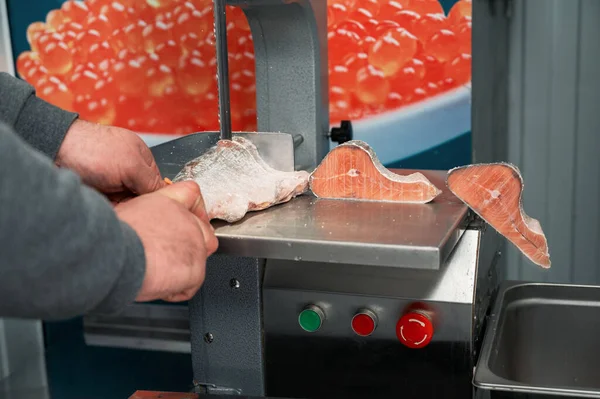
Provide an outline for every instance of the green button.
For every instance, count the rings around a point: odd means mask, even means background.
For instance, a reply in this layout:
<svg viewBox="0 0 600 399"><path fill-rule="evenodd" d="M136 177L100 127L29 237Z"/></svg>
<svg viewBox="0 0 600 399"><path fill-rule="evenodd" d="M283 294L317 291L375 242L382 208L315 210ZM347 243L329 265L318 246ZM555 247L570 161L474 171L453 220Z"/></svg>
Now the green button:
<svg viewBox="0 0 600 399"><path fill-rule="evenodd" d="M315 307L311 307L302 311L299 316L299 323L302 329L308 332L315 332L321 327L322 323L322 318L320 314L319 309Z"/></svg>

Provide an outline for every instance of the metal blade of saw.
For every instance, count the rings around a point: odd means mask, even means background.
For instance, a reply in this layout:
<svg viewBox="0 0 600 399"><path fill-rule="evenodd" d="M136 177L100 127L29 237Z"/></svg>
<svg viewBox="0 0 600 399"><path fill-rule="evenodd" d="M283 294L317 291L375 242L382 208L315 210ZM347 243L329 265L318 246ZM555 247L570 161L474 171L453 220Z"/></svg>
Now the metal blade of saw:
<svg viewBox="0 0 600 399"><path fill-rule="evenodd" d="M227 39L226 0L213 0L214 10L214 30L216 46L217 74L219 105L219 112L220 140L231 140L234 135L232 133L231 110L229 83L228 48ZM256 132L237 132L234 136L241 136L252 142L265 162L278 170L294 171L294 149L302 143L302 137L298 135L293 138L291 134L279 132L260 133Z"/></svg>
<svg viewBox="0 0 600 399"><path fill-rule="evenodd" d="M230 108L229 76L228 69L228 56L227 33L226 10L226 5L225 0L214 0L214 31L216 42L217 78L218 87L220 138L222 140L232 140L232 132Z"/></svg>

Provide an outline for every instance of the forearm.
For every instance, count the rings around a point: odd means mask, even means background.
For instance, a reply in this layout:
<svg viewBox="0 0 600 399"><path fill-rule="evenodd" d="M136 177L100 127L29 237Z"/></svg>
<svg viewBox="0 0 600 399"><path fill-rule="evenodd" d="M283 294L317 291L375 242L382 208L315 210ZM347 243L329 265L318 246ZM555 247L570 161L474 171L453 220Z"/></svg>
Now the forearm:
<svg viewBox="0 0 600 399"><path fill-rule="evenodd" d="M26 82L15 78L8 74L0 72L0 121L8 125L24 140L35 149L54 159L67 132L73 121L77 118L77 114L65 111L46 102L36 97L34 88Z"/></svg>
<svg viewBox="0 0 600 399"><path fill-rule="evenodd" d="M114 312L134 301L143 279L145 268L145 256L141 241L129 226L119 221L110 205L101 195L81 184L79 178L71 172L54 167L51 161L31 149L4 126L0 125L0 317L19 317L49 319L64 319L93 311Z"/></svg>

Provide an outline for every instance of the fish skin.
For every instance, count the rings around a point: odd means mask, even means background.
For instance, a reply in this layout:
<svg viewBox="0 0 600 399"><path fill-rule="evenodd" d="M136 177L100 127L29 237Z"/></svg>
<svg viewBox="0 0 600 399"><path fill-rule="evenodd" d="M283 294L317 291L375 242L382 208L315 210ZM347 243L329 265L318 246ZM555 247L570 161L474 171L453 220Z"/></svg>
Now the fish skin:
<svg viewBox="0 0 600 399"><path fill-rule="evenodd" d="M525 185L521 172L516 166L505 162L477 164L458 167L448 171L446 183L450 191L488 224L513 244L531 261L542 268L547 269L551 268L551 263L547 240L538 220L527 215L523 208L522 197ZM493 211L500 208L494 215Z"/></svg>
<svg viewBox="0 0 600 399"><path fill-rule="evenodd" d="M271 167L261 158L255 145L247 139L240 137L235 137L231 140L221 140L202 155L188 162L173 180L174 183L181 181L192 180L199 184L209 219L219 219L231 223L237 222L245 217L248 212L264 210L273 206L287 202L293 198L304 193L308 190L308 171L287 172L279 171Z"/></svg>
<svg viewBox="0 0 600 399"><path fill-rule="evenodd" d="M320 198L390 202L413 203L425 204L430 202L443 192L430 182L423 174L416 172L409 175L400 175L389 170L383 166L377 157L375 152L367 143L357 140L353 140L342 144L330 151L320 164L311 174L309 180L309 186L314 195Z"/></svg>

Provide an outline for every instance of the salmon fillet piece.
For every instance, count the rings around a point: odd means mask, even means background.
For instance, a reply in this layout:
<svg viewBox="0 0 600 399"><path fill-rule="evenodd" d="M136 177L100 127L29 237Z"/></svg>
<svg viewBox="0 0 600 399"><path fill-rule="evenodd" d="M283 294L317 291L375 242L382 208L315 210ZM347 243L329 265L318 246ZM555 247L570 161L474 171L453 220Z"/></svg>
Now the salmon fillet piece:
<svg viewBox="0 0 600 399"><path fill-rule="evenodd" d="M507 163L472 165L451 169L447 176L447 185L451 192L455 195L499 233L505 237L511 242L530 260L543 268L550 268L551 264L547 241L539 221L528 216L525 212L522 205L522 196L524 185L522 176L517 167Z"/></svg>
<svg viewBox="0 0 600 399"><path fill-rule="evenodd" d="M231 223L241 220L248 212L263 210L278 204L287 202L293 198L304 193L308 190L308 183L309 173L305 171L291 172L283 172L272 168L263 160L254 144L245 138L235 137L231 140L221 140L213 147L197 158L187 163L172 182L192 180L199 184L209 219L219 219Z"/></svg>
<svg viewBox="0 0 600 399"><path fill-rule="evenodd" d="M384 167L377 157L373 149L365 142L354 140L340 145L330 151L324 159L311 175L309 181L310 189L314 195L321 198L412 203L428 203L441 194L441 190L434 185L422 174L417 172L409 175L400 175L392 172Z"/></svg>

